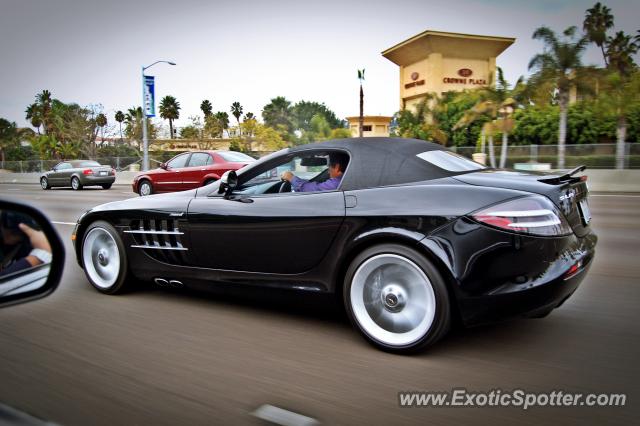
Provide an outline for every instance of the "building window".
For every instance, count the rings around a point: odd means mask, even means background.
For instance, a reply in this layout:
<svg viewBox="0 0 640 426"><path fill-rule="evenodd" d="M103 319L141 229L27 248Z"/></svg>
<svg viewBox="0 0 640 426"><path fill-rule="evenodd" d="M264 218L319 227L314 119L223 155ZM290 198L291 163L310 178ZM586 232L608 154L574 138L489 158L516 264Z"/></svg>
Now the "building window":
<svg viewBox="0 0 640 426"><path fill-rule="evenodd" d="M364 132L368 132L372 131L372 126L370 125L363 125L363 130Z"/></svg>

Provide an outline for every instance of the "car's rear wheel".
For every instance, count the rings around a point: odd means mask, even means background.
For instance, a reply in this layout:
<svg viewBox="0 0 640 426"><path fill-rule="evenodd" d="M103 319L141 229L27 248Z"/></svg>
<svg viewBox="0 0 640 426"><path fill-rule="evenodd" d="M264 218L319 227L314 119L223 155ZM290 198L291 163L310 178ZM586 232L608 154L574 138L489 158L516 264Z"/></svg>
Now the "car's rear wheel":
<svg viewBox="0 0 640 426"><path fill-rule="evenodd" d="M82 264L86 275L92 285L99 291L106 294L114 294L125 290L128 268L127 259L123 242L114 227L105 221L97 221L90 225L85 233L82 244L81 253Z"/></svg>
<svg viewBox="0 0 640 426"><path fill-rule="evenodd" d="M74 176L71 180L71 186L73 190L81 190L83 186L82 185L78 177Z"/></svg>
<svg viewBox="0 0 640 426"><path fill-rule="evenodd" d="M47 190L51 188L50 184L49 183L47 178L46 177L42 177L40 180L40 183L43 190Z"/></svg>
<svg viewBox="0 0 640 426"><path fill-rule="evenodd" d="M111 188L112 186L112 184L110 183L108 184L103 184L101 185L103 189L107 190Z"/></svg>
<svg viewBox="0 0 640 426"><path fill-rule="evenodd" d="M146 180L143 180L139 185L138 192L140 196L144 196L151 195L153 192L153 187L150 181Z"/></svg>
<svg viewBox="0 0 640 426"><path fill-rule="evenodd" d="M368 341L377 347L392 352L408 352L422 349L434 343L444 336L450 328L451 312L449 298L445 282L438 270L431 262L418 252L405 246L394 244L383 244L366 249L353 260L346 273L343 296L347 313L353 323Z"/></svg>

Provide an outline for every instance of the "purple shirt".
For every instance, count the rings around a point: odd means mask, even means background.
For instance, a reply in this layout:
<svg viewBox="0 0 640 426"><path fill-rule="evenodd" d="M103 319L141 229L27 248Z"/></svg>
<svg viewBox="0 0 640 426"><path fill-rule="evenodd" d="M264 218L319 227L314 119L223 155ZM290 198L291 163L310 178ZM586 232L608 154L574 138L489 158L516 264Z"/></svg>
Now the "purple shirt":
<svg viewBox="0 0 640 426"><path fill-rule="evenodd" d="M342 176L331 178L325 181L320 183L316 182L310 182L295 176L291 179L291 184L294 191L299 192L326 191L333 190L337 189L341 181Z"/></svg>

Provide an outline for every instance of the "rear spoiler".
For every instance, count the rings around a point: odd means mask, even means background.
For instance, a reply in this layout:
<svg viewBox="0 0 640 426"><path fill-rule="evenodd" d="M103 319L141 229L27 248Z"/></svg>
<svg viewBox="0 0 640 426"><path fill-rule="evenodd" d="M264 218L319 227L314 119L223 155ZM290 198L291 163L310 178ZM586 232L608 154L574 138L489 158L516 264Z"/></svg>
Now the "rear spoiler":
<svg viewBox="0 0 640 426"><path fill-rule="evenodd" d="M559 176L546 177L538 180L538 181L549 184L555 185L566 182L574 183L582 181L586 181L587 176L573 177L576 173L583 172L587 168L585 165L581 165L568 172Z"/></svg>

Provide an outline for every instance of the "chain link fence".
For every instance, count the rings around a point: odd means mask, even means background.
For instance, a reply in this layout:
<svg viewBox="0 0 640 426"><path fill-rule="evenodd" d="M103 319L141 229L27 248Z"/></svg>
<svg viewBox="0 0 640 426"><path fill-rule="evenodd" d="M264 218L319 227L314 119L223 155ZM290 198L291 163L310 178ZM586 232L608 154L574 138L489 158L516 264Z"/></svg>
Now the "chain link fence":
<svg viewBox="0 0 640 426"><path fill-rule="evenodd" d="M565 168L571 168L581 164L593 169L616 169L616 144L589 144L587 145L565 145ZM521 145L517 146L508 146L506 168L514 168L517 163L538 163L549 164L551 169L557 168L557 145ZM626 143L625 148L625 168L640 169L640 143ZM477 152L476 147L452 147L451 150L471 159L473 153ZM499 165L500 155L500 145L495 143L494 148L495 162ZM487 165L490 165L488 145L484 147L487 155Z"/></svg>
<svg viewBox="0 0 640 426"><path fill-rule="evenodd" d="M39 173L50 170L57 164L60 163L60 160L25 160L23 161L0 161L0 170L17 173ZM103 157L94 159L102 165L108 165L119 171L139 171L142 163L142 159L138 157ZM166 160L161 157L150 156L150 165L154 167Z"/></svg>

